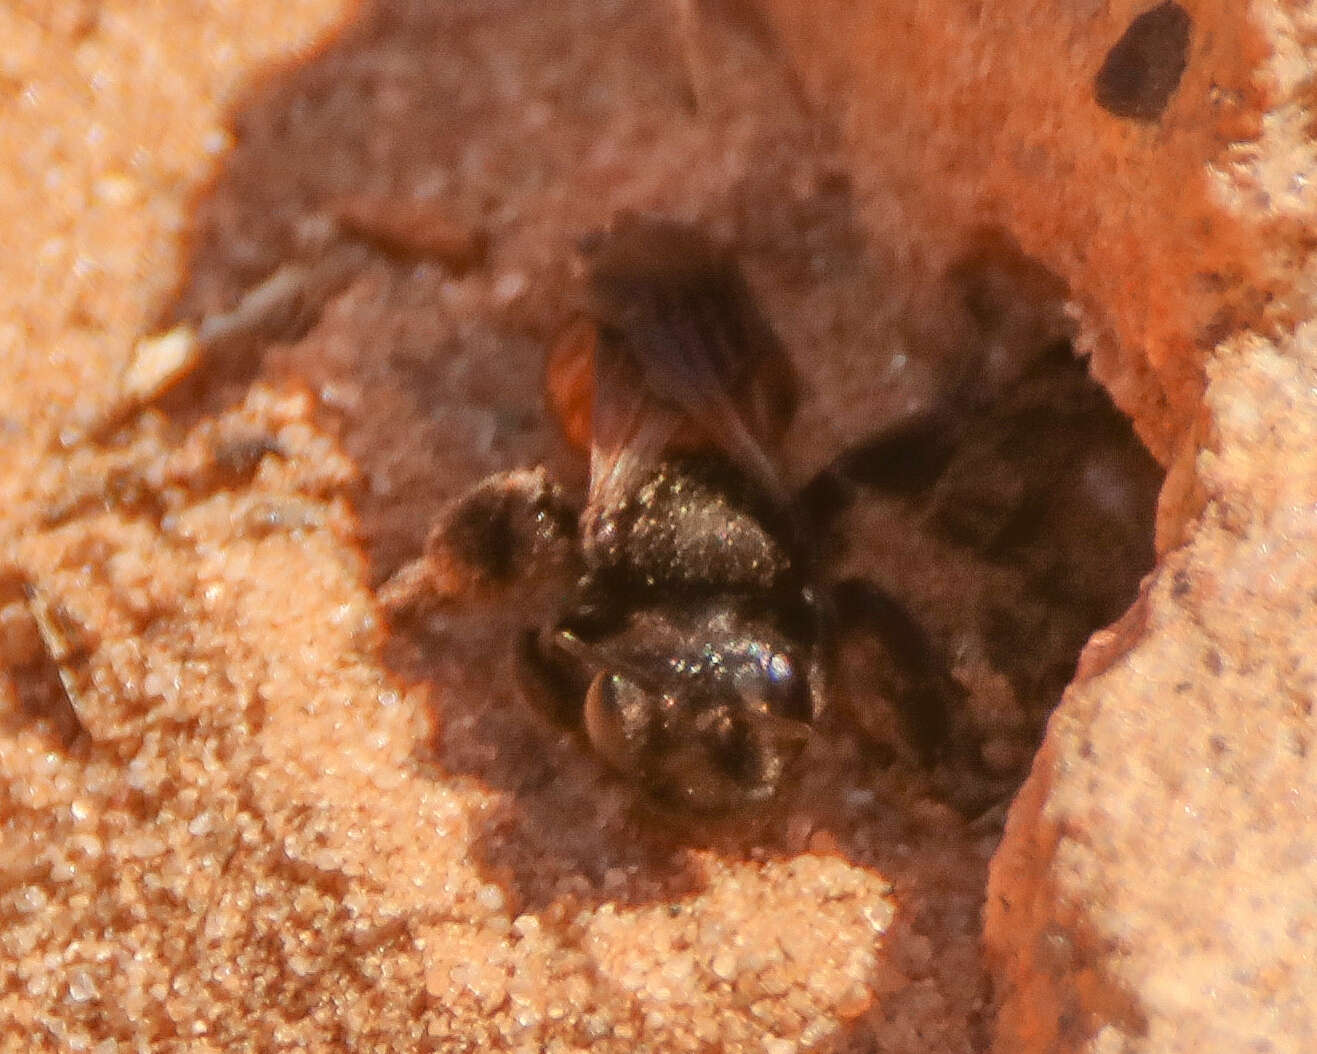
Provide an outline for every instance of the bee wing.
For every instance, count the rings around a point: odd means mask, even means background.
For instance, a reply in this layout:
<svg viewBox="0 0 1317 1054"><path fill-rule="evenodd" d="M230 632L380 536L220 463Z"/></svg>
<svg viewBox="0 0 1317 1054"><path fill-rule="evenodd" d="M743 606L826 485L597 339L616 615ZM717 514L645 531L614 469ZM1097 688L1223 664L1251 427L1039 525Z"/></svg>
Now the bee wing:
<svg viewBox="0 0 1317 1054"><path fill-rule="evenodd" d="M653 468L677 436L682 417L675 408L657 399L646 389L643 378L632 359L611 340L604 338L595 345L595 391L592 415L591 462L588 505L595 508L612 508L636 487L647 470Z"/></svg>
<svg viewBox="0 0 1317 1054"><path fill-rule="evenodd" d="M590 284L600 335L596 350L591 503L622 495L640 468L651 465L673 444L711 443L725 452L777 499L785 502L786 492L766 449L778 440L796 405L795 376L782 344L755 304L749 288L734 260L687 226L627 216L596 253Z"/></svg>

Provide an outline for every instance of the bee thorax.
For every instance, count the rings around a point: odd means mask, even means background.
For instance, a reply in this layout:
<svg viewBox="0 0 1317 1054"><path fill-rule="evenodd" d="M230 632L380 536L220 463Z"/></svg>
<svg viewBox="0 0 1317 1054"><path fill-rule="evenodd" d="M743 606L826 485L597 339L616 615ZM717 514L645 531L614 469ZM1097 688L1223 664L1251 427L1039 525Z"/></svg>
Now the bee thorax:
<svg viewBox="0 0 1317 1054"><path fill-rule="evenodd" d="M773 589L792 569L792 561L784 543L766 523L766 502L732 467L713 455L695 456L662 463L629 500L589 515L583 525L583 548L588 569L648 588L692 587L720 591L763 591Z"/></svg>

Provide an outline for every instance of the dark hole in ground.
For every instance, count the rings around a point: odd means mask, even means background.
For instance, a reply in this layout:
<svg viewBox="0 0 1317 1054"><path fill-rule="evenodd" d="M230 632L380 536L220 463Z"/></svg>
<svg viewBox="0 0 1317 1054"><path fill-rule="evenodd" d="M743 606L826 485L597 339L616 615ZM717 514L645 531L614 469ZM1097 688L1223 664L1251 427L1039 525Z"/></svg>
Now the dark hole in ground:
<svg viewBox="0 0 1317 1054"><path fill-rule="evenodd" d="M1117 42L1113 45L1095 78L1094 89L1097 103L1115 116L1143 121L1155 121L1160 117L1178 86L1187 62L1193 20L1183 7L1172 0L1168 0L1135 18Z"/></svg>
<svg viewBox="0 0 1317 1054"><path fill-rule="evenodd" d="M1073 675L1078 654L1092 633L1116 620L1137 596L1140 580L1154 566L1153 521L1163 472L1070 346L1062 284L999 231L986 231L950 272L948 280L969 321L963 361L950 367L942 402L912 425L904 425L841 456L836 467L860 487L859 496L832 528L833 542L844 550L838 566L875 582L924 627L933 645L920 650L963 690L952 699L952 712L934 783L954 802L970 812L1010 793L1024 776L1048 716ZM872 706L863 686L893 682L890 659L857 652L849 694ZM866 459L899 457L917 467L912 477ZM860 715L867 727L891 729L881 714ZM820 496L837 507L835 487Z"/></svg>

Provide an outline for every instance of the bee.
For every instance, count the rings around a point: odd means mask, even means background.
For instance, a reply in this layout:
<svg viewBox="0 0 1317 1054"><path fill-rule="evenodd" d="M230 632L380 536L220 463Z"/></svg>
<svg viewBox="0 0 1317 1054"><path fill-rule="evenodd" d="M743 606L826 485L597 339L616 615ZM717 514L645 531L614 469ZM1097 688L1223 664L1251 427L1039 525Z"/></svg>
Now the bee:
<svg viewBox="0 0 1317 1054"><path fill-rule="evenodd" d="M860 730L874 760L912 760L948 802L973 815L1012 789L1025 747L1036 740L1087 636L1120 613L1153 558L1147 534L1161 473L1067 343L1016 305L1055 299L1014 276L1009 245L965 266L966 315L984 322L951 383L925 411L891 423L844 451L794 494L784 485L780 449L800 397L795 369L731 253L687 225L626 214L585 244L587 313L557 341L547 360L548 396L570 439L590 452L588 491L579 509L542 467L499 473L475 485L443 510L421 556L387 583L381 600L396 611L424 597L469 606L493 601L522 619L513 650L520 694L543 718L582 737L595 754L668 813L725 814L764 804L786 785L826 712L840 708ZM879 533L855 577L844 577L849 534L870 521ZM927 577L932 566L963 583L958 591ZM870 511L838 533L837 524L857 503ZM917 553L924 578L899 565L901 553Z"/></svg>
<svg viewBox="0 0 1317 1054"><path fill-rule="evenodd" d="M1009 245L989 244L950 276L974 328L947 384L922 411L887 423L838 455L798 491L788 492L778 458L799 398L797 374L732 255L690 227L628 214L585 244L587 312L549 352L549 399L570 438L590 452L589 482L583 509L575 506L542 468L497 473L448 505L431 535L424 558L401 571L385 592L390 607L420 593L466 604L496 598L524 620L513 649L521 695L555 725L578 732L598 756L670 811L715 815L761 804L783 788L827 711L859 729L871 761L913 764L938 797L971 816L1010 792L1089 635L1121 613L1153 558L1148 534L1161 473L1067 342L1048 306L1058 298L1046 275Z"/></svg>
<svg viewBox="0 0 1317 1054"><path fill-rule="evenodd" d="M824 708L825 615L777 462L777 448L798 401L797 381L785 349L758 307L733 256L689 226L628 214L583 246L588 266L588 317L551 355L549 381L569 432L589 433L590 467L585 507L578 513L543 468L500 473L477 484L443 511L421 558L386 588L386 603L395 604L420 588L451 598L508 598L528 619L515 644L516 679L527 702L556 725L579 732L604 763L638 783L654 803L684 812L722 813L772 798L796 762Z"/></svg>

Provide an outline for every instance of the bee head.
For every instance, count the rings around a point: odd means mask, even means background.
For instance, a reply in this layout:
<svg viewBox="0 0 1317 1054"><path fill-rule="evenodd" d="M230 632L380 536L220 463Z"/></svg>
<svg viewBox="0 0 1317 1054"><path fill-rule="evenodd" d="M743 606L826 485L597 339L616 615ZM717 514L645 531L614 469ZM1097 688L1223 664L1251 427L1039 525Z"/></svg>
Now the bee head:
<svg viewBox="0 0 1317 1054"><path fill-rule="evenodd" d="M586 660L594 670L584 702L584 729L593 749L612 767L636 781L657 804L687 812L720 813L766 801L777 791L806 744L818 707L810 682L808 652L769 627L746 625L731 611L711 611L693 619L672 613L649 612L612 637L587 645L568 631L558 634L563 648Z"/></svg>

